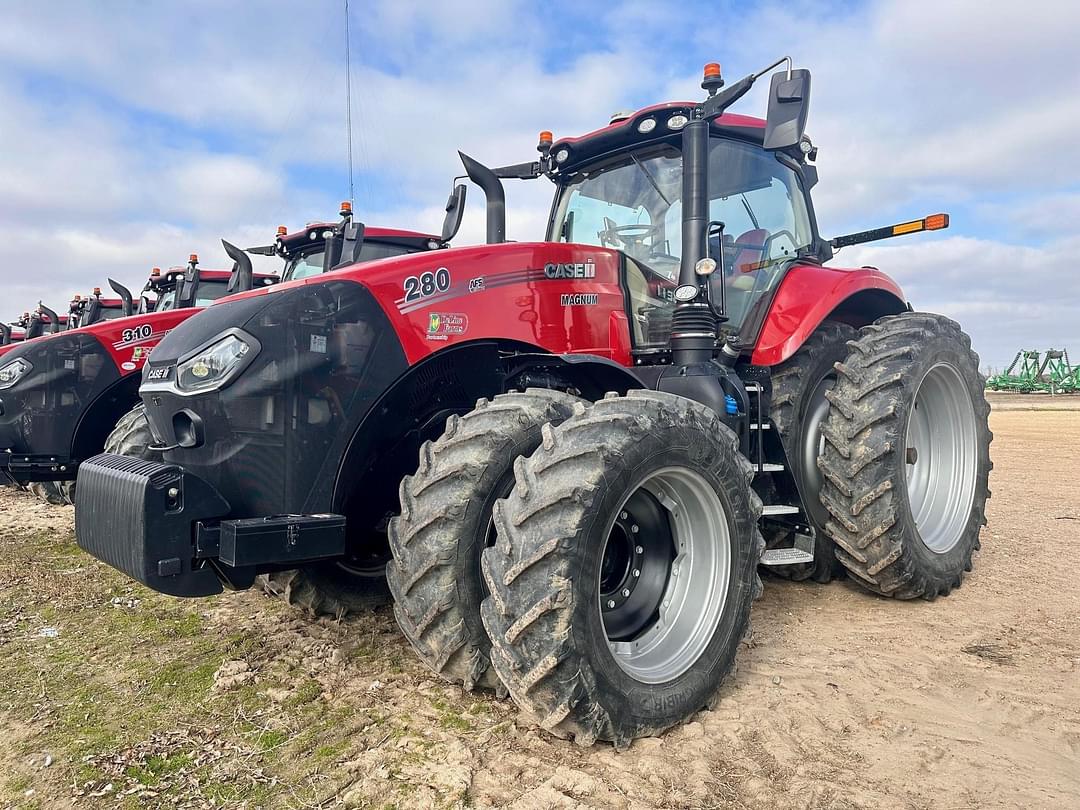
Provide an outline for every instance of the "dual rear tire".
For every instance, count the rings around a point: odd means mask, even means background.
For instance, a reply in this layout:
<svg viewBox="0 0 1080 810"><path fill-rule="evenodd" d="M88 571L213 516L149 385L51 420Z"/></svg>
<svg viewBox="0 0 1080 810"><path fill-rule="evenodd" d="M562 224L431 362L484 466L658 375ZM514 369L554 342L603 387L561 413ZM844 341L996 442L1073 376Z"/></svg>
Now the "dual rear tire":
<svg viewBox="0 0 1080 810"><path fill-rule="evenodd" d="M837 384L828 394L830 409L823 428L824 448L818 462L825 481L819 497L829 512L826 530L835 542L837 559L860 585L876 593L900 599L935 598L959 586L977 548L989 493L990 454L989 407L971 341L956 323L940 315L910 312L882 319L862 331L845 361L837 365Z"/></svg>

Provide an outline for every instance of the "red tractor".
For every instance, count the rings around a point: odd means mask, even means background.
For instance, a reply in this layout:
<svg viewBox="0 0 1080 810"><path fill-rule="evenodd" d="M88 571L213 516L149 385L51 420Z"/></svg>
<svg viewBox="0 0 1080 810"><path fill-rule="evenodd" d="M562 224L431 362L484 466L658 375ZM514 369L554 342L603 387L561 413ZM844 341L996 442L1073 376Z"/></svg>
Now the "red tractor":
<svg viewBox="0 0 1080 810"><path fill-rule="evenodd" d="M0 356L10 347L22 342L26 339L24 328L19 323L14 324L0 323Z"/></svg>
<svg viewBox="0 0 1080 810"><path fill-rule="evenodd" d="M955 588L970 565L985 515L990 435L977 358L956 322L910 309L896 283L876 269L833 267L833 251L842 246L948 225L944 214L828 241L818 231L809 191L816 182L815 148L804 133L811 76L789 63L772 78L767 120L726 113L773 66L725 87L718 65L705 68L705 100L649 106L582 137L554 140L542 132L537 160L493 170L462 154L466 173L487 195L487 245L393 258L236 297L184 322L162 341L150 359L140 391L161 461L105 453L81 465L76 510L77 541L87 551L162 593L192 597L250 586L260 574L282 576L290 597L316 611L339 613L392 599L402 632L430 668L466 688L501 685L542 727L585 744L601 738L621 746L679 723L715 699L746 631L760 563L791 577L824 580L842 570L875 594L933 598ZM502 178L542 178L556 185L545 242L506 243ZM465 186L457 186L447 209L459 216Z"/></svg>
<svg viewBox="0 0 1080 810"><path fill-rule="evenodd" d="M264 288L278 281L275 275L255 273L245 252L224 242L235 267L232 271L200 269L193 253L188 267L162 272L155 267L136 307L129 292L122 285L109 281L118 294L120 315L137 310L139 314L110 319L114 303L95 294L74 316L87 321L82 328L48 334L46 338L14 346L0 359L0 478L26 485L47 501L59 504L71 502L79 462L107 448L132 452L149 452L137 393L145 360L164 335L197 312L232 293ZM331 257L330 270L344 258L350 264L369 255L394 255L446 246L434 236L392 229L366 228L351 218L351 207L345 204L341 223L319 223L290 236L279 229L276 252L285 259L284 278L306 277L314 266L322 269L324 257ZM63 320L44 307L45 314L34 323L53 323Z"/></svg>

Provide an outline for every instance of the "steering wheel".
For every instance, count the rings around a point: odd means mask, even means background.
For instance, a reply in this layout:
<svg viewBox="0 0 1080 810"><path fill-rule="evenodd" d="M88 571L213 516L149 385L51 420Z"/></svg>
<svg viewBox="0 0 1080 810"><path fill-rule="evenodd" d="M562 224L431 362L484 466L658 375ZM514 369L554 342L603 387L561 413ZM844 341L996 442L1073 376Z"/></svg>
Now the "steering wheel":
<svg viewBox="0 0 1080 810"><path fill-rule="evenodd" d="M642 241L648 238L655 238L660 232L659 226L650 224L638 223L619 225L609 218L604 216L605 229L597 234L603 243L608 243L628 250L643 247Z"/></svg>

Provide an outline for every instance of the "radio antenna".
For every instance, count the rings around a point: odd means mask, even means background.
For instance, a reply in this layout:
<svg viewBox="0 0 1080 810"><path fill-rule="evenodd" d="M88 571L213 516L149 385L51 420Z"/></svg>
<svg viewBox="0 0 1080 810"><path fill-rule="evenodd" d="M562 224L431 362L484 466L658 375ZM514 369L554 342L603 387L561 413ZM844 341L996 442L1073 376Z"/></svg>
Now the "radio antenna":
<svg viewBox="0 0 1080 810"><path fill-rule="evenodd" d="M351 65L349 11L349 0L344 0L345 24L346 105L347 119L347 146L349 190L349 201L355 205L352 125L351 104Z"/></svg>

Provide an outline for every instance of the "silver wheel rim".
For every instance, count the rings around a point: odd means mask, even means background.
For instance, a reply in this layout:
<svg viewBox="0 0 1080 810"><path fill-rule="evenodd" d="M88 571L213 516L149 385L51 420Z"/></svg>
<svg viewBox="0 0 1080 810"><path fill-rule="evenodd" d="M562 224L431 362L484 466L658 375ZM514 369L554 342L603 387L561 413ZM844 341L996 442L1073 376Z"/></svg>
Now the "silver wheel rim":
<svg viewBox="0 0 1080 810"><path fill-rule="evenodd" d="M655 621L631 639L607 642L619 668L638 681L651 684L665 683L683 675L701 657L714 636L725 606L730 585L731 553L727 513L721 500L711 485L698 473L683 468L667 468L654 473L638 486L657 499L667 513L674 547L666 586L662 594ZM608 529L609 538L614 525L614 519ZM634 495L629 493L620 508Z"/></svg>
<svg viewBox="0 0 1080 810"><path fill-rule="evenodd" d="M817 462L824 449L824 437L821 429L829 412L830 404L825 394L834 387L836 382L835 374L829 374L816 385L810 396L803 420L804 426L803 441L799 451L801 456L798 461L802 475L803 498L807 511L819 526L824 526L829 517L828 509L822 504L818 495L823 489L823 476Z"/></svg>
<svg viewBox="0 0 1080 810"><path fill-rule="evenodd" d="M952 364L940 363L932 366L920 383L908 421L905 452L906 480L909 508L922 542L931 551L942 554L954 548L964 534L974 502L977 466L977 433L974 407L961 373Z"/></svg>

